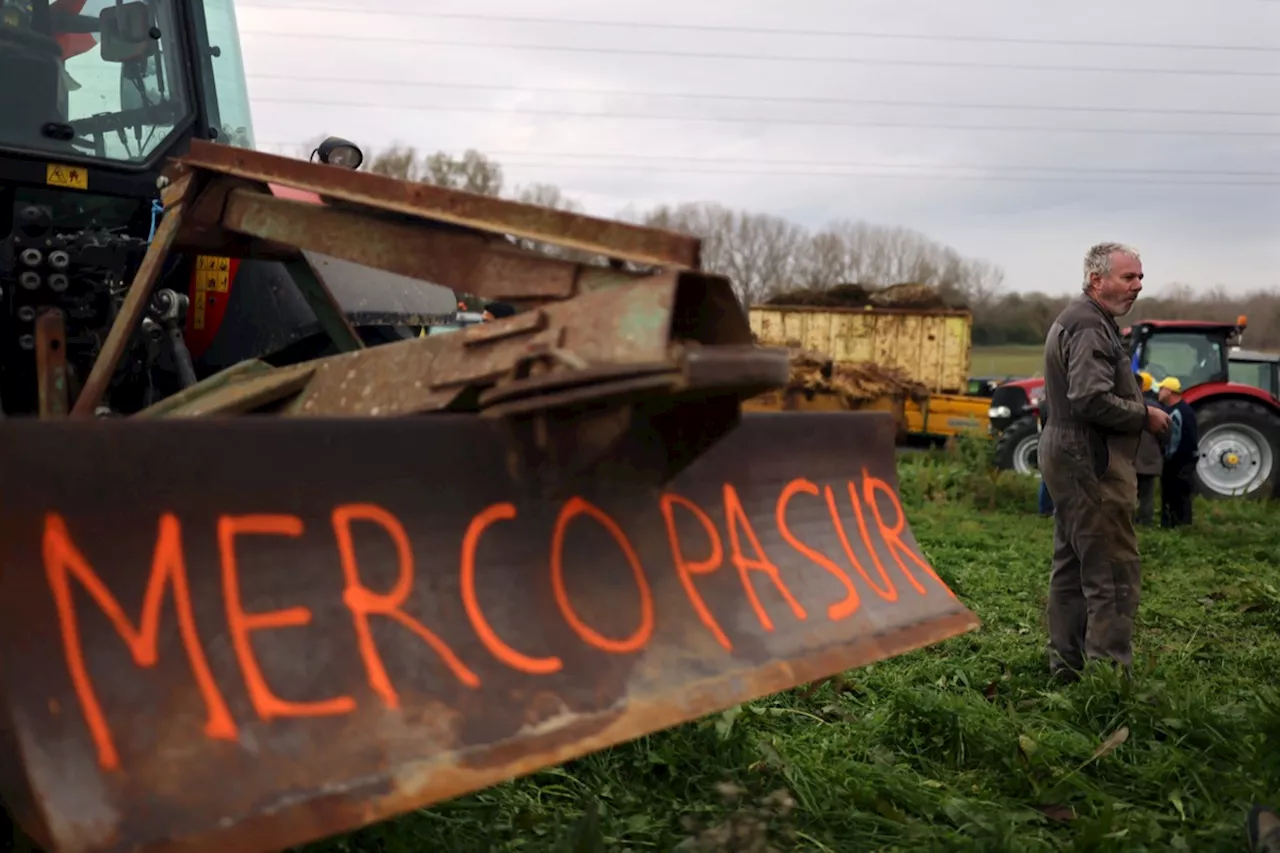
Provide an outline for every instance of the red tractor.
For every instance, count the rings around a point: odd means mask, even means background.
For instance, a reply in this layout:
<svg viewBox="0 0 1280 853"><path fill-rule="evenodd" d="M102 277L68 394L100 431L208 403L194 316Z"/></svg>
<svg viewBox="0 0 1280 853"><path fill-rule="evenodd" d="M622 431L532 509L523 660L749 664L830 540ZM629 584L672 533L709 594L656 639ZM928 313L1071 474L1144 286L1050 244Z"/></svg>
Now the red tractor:
<svg viewBox="0 0 1280 853"><path fill-rule="evenodd" d="M1247 322L1243 315L1234 323L1186 320L1144 320L1123 331L1135 371L1147 371L1156 382L1173 375L1181 381L1185 400L1195 409L1200 429L1200 459L1195 473L1199 492L1211 498L1272 498L1277 496L1277 460L1280 456L1280 400L1276 381L1280 357L1239 350L1239 343ZM1030 474L1038 468L1035 453L1038 440L1036 420L1043 393L1043 377L1006 382L994 391L990 410L991 430L997 441L997 466Z"/></svg>

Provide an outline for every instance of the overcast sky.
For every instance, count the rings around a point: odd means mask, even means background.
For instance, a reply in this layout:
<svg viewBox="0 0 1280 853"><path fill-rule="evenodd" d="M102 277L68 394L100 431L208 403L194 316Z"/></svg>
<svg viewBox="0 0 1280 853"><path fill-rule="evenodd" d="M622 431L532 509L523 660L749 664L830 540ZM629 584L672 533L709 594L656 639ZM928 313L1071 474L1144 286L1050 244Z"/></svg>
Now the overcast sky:
<svg viewBox="0 0 1280 853"><path fill-rule="evenodd" d="M426 151L477 148L503 163L509 185L554 182L596 214L614 216L624 207L706 200L783 216L812 228L840 218L916 228L966 254L1001 264L1009 289L1061 292L1077 287L1086 246L1106 238L1131 242L1143 253L1149 291L1174 281L1240 291L1280 284L1280 0L1077 0L1068 4L997 0L660 0L625 5L584 0L242 0L237 7L258 147L295 154L303 141L326 132L350 137L371 152L400 141ZM621 22L609 27L567 21Z"/></svg>

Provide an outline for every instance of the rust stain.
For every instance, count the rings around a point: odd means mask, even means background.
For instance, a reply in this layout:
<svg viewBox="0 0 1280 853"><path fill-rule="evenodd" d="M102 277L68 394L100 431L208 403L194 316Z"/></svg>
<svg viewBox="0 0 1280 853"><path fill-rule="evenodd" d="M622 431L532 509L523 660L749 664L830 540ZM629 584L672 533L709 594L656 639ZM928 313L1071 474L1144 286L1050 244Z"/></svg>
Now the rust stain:
<svg viewBox="0 0 1280 853"><path fill-rule="evenodd" d="M37 366L37 384L40 418L65 417L68 412L69 391L66 358L66 340L64 316L59 309L47 309L38 314L35 324L35 351Z"/></svg>
<svg viewBox="0 0 1280 853"><path fill-rule="evenodd" d="M695 269L700 268L701 241L692 236L397 179L195 140L179 163L187 167L270 184L279 184L316 193L324 198L476 228L493 233L508 234L634 262Z"/></svg>

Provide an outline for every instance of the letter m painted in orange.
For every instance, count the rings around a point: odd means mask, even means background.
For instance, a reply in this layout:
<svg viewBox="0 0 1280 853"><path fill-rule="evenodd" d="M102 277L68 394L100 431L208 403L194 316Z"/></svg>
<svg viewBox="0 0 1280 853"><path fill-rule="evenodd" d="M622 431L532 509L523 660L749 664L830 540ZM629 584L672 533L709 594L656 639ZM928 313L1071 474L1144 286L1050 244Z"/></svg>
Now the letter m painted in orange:
<svg viewBox="0 0 1280 853"><path fill-rule="evenodd" d="M185 649L208 711L205 733L211 738L236 739L236 725L216 685L196 632L178 519L167 513L161 516L139 624L135 626L87 560L73 542L64 519L57 513L48 513L45 519L43 539L43 563L55 602L70 676L98 753L99 764L106 770L119 769L120 759L87 669L72 593L71 578L75 578L101 609L127 644L137 666L151 668L158 661L158 638L161 601L167 582L172 584L180 632Z"/></svg>

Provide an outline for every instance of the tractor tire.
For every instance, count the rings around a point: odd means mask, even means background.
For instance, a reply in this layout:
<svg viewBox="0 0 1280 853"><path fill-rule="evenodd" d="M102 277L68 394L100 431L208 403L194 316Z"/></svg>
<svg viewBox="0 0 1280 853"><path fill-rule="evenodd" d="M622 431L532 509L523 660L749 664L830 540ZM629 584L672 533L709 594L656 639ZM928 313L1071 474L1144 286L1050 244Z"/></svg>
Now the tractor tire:
<svg viewBox="0 0 1280 853"><path fill-rule="evenodd" d="M1003 470L1013 470L1020 474L1029 475L1038 474L1038 463L1036 455L1039 436L1035 417L1023 417L1009 426L998 438L995 451L996 468Z"/></svg>
<svg viewBox="0 0 1280 853"><path fill-rule="evenodd" d="M1212 499L1240 498L1266 500L1276 496L1280 465L1280 414L1259 403L1235 399L1204 403L1196 408L1200 456L1194 478L1197 492Z"/></svg>

